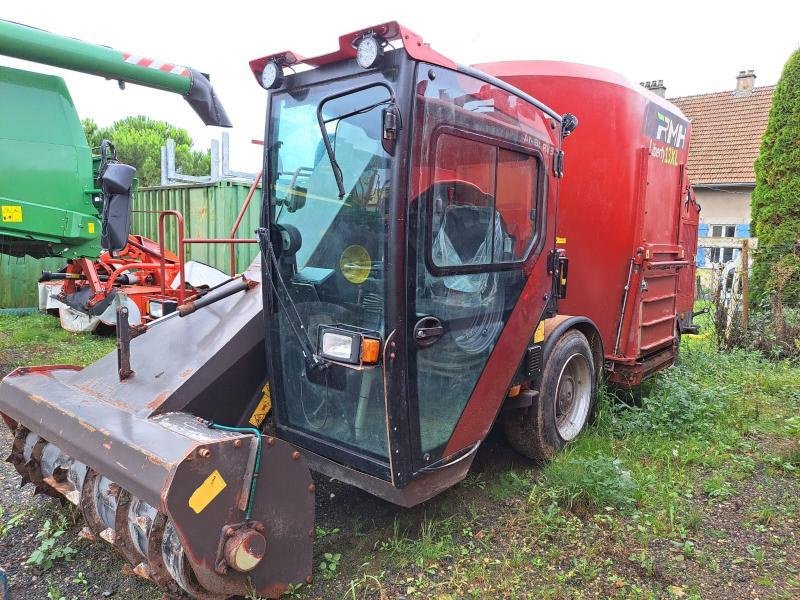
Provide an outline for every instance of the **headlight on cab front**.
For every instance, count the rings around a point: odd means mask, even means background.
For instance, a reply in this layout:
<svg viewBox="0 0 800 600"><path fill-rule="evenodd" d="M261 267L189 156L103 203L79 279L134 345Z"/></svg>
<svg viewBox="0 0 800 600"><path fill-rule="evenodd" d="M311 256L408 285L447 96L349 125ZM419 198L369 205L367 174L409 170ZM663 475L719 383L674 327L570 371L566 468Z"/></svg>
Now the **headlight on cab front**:
<svg viewBox="0 0 800 600"><path fill-rule="evenodd" d="M327 360L354 365L373 365L379 363L381 343L380 339L375 335L356 330L346 329L340 326L333 326L321 325L319 331L319 351L321 356Z"/></svg>

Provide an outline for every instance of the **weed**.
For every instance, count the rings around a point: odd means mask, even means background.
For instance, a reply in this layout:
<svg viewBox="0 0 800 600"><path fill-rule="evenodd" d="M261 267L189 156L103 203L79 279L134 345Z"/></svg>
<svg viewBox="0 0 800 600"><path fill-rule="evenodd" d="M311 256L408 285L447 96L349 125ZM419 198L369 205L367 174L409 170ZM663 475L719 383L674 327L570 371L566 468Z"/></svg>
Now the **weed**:
<svg viewBox="0 0 800 600"><path fill-rule="evenodd" d="M476 488L481 490L485 489L487 484L481 473L469 473L462 481L460 485L467 489Z"/></svg>
<svg viewBox="0 0 800 600"><path fill-rule="evenodd" d="M624 509L633 509L639 489L630 472L623 468L620 459L599 453L585 457L575 452L567 452L555 458L546 468L544 475L544 485L548 496L570 509L579 506L592 510L608 506Z"/></svg>
<svg viewBox="0 0 800 600"><path fill-rule="evenodd" d="M703 484L703 491L705 492L709 499L718 500L724 500L731 497L734 494L730 484L723 479L721 475L716 475L706 480Z"/></svg>
<svg viewBox="0 0 800 600"><path fill-rule="evenodd" d="M354 600L364 599L368 597L373 597L384 598L385 596L381 581L385 574L385 570L376 575L364 574L360 578L351 580L344 598Z"/></svg>
<svg viewBox="0 0 800 600"><path fill-rule="evenodd" d="M437 522L429 519L423 520L420 529L420 535L418 539L411 539L401 532L397 518L394 523L392 539L381 544L381 549L387 551L399 560L402 565L410 563L422 567L429 562L437 561L451 554L453 550L452 534L450 530L450 524L449 520Z"/></svg>
<svg viewBox="0 0 800 600"><path fill-rule="evenodd" d="M322 527L318 526L315 529L316 539L323 539L329 536L339 534L341 530L337 527L330 529L326 529Z"/></svg>
<svg viewBox="0 0 800 600"><path fill-rule="evenodd" d="M747 551L753 560L760 565L764 562L765 558L765 553L764 549L752 544L747 545Z"/></svg>
<svg viewBox="0 0 800 600"><path fill-rule="evenodd" d="M685 513L682 524L688 531L695 531L702 525L704 518L704 512L698 507L692 506Z"/></svg>
<svg viewBox="0 0 800 600"><path fill-rule="evenodd" d="M761 509L757 510L754 515L756 522L766 527L770 526L778 515L778 511L771 505L764 505Z"/></svg>
<svg viewBox="0 0 800 600"><path fill-rule="evenodd" d="M489 494L492 499L499 501L505 500L512 496L520 494L530 489L531 484L514 471L512 470L501 474L497 481L489 488Z"/></svg>
<svg viewBox="0 0 800 600"><path fill-rule="evenodd" d="M68 543L64 544L59 544L59 538L65 533L66 527L66 520L62 517L59 521L59 525L54 525L51 519L46 520L37 534L35 538L41 540L39 546L27 559L26 564L34 566L46 571L52 567L55 561L62 559L70 561L77 551Z"/></svg>
<svg viewBox="0 0 800 600"><path fill-rule="evenodd" d="M10 531L16 527L23 521L27 514L27 510L21 510L12 516L0 526L0 540L3 540L7 536ZM5 512L4 508L0 505L0 521L2 520Z"/></svg>
<svg viewBox="0 0 800 600"><path fill-rule="evenodd" d="M341 553L324 553L323 559L320 563L319 568L324 579L332 579L336 575L341 557Z"/></svg>
<svg viewBox="0 0 800 600"><path fill-rule="evenodd" d="M66 600L66 596L64 596L60 590L57 585L48 580L48 587L47 596L48 600Z"/></svg>
<svg viewBox="0 0 800 600"><path fill-rule="evenodd" d="M680 550L685 558L692 558L696 556L696 550L694 542L690 540L686 540L682 541L672 541L672 545Z"/></svg>

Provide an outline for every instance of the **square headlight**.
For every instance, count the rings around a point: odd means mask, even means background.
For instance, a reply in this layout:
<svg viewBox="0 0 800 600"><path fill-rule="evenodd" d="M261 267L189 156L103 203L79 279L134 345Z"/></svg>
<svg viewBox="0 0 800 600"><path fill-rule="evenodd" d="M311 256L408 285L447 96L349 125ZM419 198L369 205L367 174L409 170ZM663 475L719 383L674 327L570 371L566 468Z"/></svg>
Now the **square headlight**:
<svg viewBox="0 0 800 600"><path fill-rule="evenodd" d="M353 331L340 327L322 325L319 331L319 351L321 356L326 359L338 362L356 365L367 365L379 363L381 341L376 337L366 335L360 331Z"/></svg>
<svg viewBox="0 0 800 600"><path fill-rule="evenodd" d="M356 333L332 327L320 327L320 341L319 345L321 357L331 360L353 364L358 364L360 360L360 348L361 336Z"/></svg>

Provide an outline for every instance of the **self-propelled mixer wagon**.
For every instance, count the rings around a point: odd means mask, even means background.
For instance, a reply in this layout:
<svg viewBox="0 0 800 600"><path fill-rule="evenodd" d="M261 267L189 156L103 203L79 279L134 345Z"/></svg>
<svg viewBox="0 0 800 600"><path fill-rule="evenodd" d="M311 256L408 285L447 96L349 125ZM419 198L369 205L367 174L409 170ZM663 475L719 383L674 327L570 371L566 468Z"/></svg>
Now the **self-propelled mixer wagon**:
<svg viewBox="0 0 800 600"><path fill-rule="evenodd" d="M177 597L222 598L251 592L276 597L291 584L311 581L315 491L310 468L403 506L419 504L462 480L493 422L503 420L513 446L533 458L547 458L577 436L590 418L598 376L617 362L639 377L674 361L684 307L679 283L694 266L680 239L677 223L695 207L684 172L689 125L670 103L608 71L563 63L517 63L480 70L457 65L395 22L341 36L336 52L308 59L287 51L251 61L252 74L268 92L260 257L242 278L128 336L121 334L118 351L83 369L66 366L18 368L0 386L0 410L15 436L10 461L40 492L64 496L81 507L90 530L114 544L138 572ZM570 248L602 268L604 279L591 279L591 266L567 272ZM567 80L567 95L555 98L563 115L536 98ZM557 219L561 186L570 204L565 230ZM583 148L579 156L595 160L590 166L569 160L570 147ZM656 208L666 227L636 216ZM572 314L558 314L569 285ZM602 229L591 229L592 214L580 215L584 198ZM672 130L659 128L662 118L676 120ZM578 117L592 136L581 137Z"/></svg>

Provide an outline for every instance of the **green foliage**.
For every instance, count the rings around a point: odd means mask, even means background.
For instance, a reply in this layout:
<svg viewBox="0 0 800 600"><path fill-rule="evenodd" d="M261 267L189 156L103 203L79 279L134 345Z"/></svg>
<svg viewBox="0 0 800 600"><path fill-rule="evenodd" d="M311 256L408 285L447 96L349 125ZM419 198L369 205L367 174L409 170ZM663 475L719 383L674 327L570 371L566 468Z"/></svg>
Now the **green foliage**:
<svg viewBox="0 0 800 600"><path fill-rule="evenodd" d="M622 436L637 433L648 433L658 435L680 436L704 433L714 426L714 418L723 413L727 407L726 399L720 395L718 389L707 386L705 382L696 380L694 370L684 365L679 365L673 369L672 376L655 379L643 385L643 397L640 405L630 407L618 404L609 408L614 414L613 424L617 435Z"/></svg>
<svg viewBox="0 0 800 600"><path fill-rule="evenodd" d="M635 505L639 487L629 471L623 467L619 459L599 452L588 456L575 452L567 451L554 459L545 469L544 479L548 496L571 509L577 507L592 510L610 507L629 509Z"/></svg>
<svg viewBox="0 0 800 600"><path fill-rule="evenodd" d="M183 174L192 175L208 175L210 167L210 152L192 149L193 142L188 132L184 129L173 126L166 122L154 120L144 116L130 116L115 122L109 127L101 128L91 119L84 119L82 122L90 147L98 148L104 138L114 142L119 160L136 167L140 186L148 186L159 185L161 180L160 165L160 149L170 137L175 141L176 169Z"/></svg>
<svg viewBox="0 0 800 600"><path fill-rule="evenodd" d="M790 306L800 306L800 258L796 254L795 244L800 236L800 120L800 49L788 59L775 90L767 128L763 137L760 154L755 164L756 186L752 199L752 226L760 244L754 258L752 285L752 297L755 306L769 298L773 290L779 294L781 302Z"/></svg>
<svg viewBox="0 0 800 600"><path fill-rule="evenodd" d="M3 520L5 514L5 510L3 506L0 506L0 542L9 534L11 530L18 526L24 519L27 513L25 510L21 510L4 521Z"/></svg>
<svg viewBox="0 0 800 600"><path fill-rule="evenodd" d="M441 559L451 554L453 550L453 539L450 522L446 520L439 522L427 519L423 520L420 526L419 537L409 537L406 532L402 531L397 518L394 523L392 536L389 540L380 543L380 549L389 553L401 564L414 564L421 568L427 564Z"/></svg>
<svg viewBox="0 0 800 600"><path fill-rule="evenodd" d="M325 553L319 567L323 577L326 579L330 579L335 576L338 568L341 557L341 553Z"/></svg>
<svg viewBox="0 0 800 600"><path fill-rule="evenodd" d="M50 569L53 565L55 561L62 559L70 561L77 551L68 543L60 543L59 539L66 532L66 523L63 518L58 525L54 525L50 519L47 519L40 530L37 534L36 538L41 540L39 546L29 557L26 564L38 567L45 571Z"/></svg>

